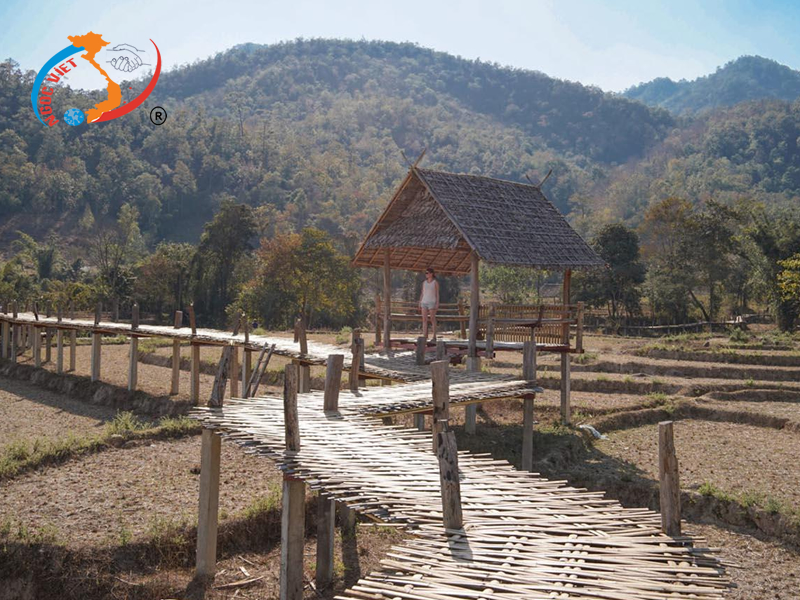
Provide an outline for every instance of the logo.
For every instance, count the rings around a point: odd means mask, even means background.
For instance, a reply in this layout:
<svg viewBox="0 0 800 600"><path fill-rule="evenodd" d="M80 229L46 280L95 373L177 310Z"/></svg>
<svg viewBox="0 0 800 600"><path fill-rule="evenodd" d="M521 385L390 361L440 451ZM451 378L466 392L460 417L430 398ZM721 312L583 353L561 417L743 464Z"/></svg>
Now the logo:
<svg viewBox="0 0 800 600"><path fill-rule="evenodd" d="M106 81L107 98L85 112L78 108L68 108L62 118L68 125L77 126L84 122L93 123L109 121L129 113L141 105L154 89L161 71L161 57L159 49L151 39L155 52L156 63L153 76L143 91L133 99L123 102L121 87L100 64L103 63L120 72L119 78L144 66L150 66L152 62L147 62L153 54L126 43L119 44L100 53L109 43L102 39L102 35L90 32L85 35L67 36L71 44L60 51L47 61L37 75L32 89L31 98L34 114L43 125L52 126L59 122L53 108L53 97L59 82L67 73L77 69L91 68L97 71ZM79 56L73 56L80 52L86 52Z"/></svg>

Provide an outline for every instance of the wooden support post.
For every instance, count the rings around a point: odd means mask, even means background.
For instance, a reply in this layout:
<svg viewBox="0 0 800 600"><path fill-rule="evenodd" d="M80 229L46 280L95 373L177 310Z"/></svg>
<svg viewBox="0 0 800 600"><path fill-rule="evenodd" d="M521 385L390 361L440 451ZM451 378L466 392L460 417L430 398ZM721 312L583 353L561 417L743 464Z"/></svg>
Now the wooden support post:
<svg viewBox="0 0 800 600"><path fill-rule="evenodd" d="M338 411L338 404L342 373L344 356L340 354L328 355L324 392L324 412L334 411Z"/></svg>
<svg viewBox="0 0 800 600"><path fill-rule="evenodd" d="M674 537L681 536L681 514L678 463L674 442L672 421L659 422L659 464L660 486L660 502L662 531L667 535Z"/></svg>
<svg viewBox="0 0 800 600"><path fill-rule="evenodd" d="M361 336L360 334L360 330L357 329L353 331L353 340L351 346L352 359L349 377L349 387L351 391L357 391L359 384L359 371L362 360L363 346L359 341Z"/></svg>
<svg viewBox="0 0 800 600"><path fill-rule="evenodd" d="M479 275L479 258L476 252L473 251L471 255L471 263L470 280L471 286L469 314L469 352L468 356L473 358L478 356L477 345L478 319L480 306Z"/></svg>
<svg viewBox="0 0 800 600"><path fill-rule="evenodd" d="M419 336L416 341L416 353L415 355L416 363L419 367L425 365L425 356L427 345L427 341L425 337Z"/></svg>
<svg viewBox="0 0 800 600"><path fill-rule="evenodd" d="M422 413L414 413L414 423L417 430L421 432L425 430L425 415Z"/></svg>
<svg viewBox="0 0 800 600"><path fill-rule="evenodd" d="M62 374L64 371L64 357L63 330L59 328L56 332L56 369L58 374Z"/></svg>
<svg viewBox="0 0 800 600"><path fill-rule="evenodd" d="M100 379L101 367L101 359L102 335L97 332L92 332L91 361L91 381L97 381Z"/></svg>
<svg viewBox="0 0 800 600"><path fill-rule="evenodd" d="M366 371L365 358L365 340L363 337L359 337L358 341L359 347L359 374L358 383L359 387L366 387L366 380L363 375Z"/></svg>
<svg viewBox="0 0 800 600"><path fill-rule="evenodd" d="M10 325L8 321L3 321L1 326L2 328L2 344L1 342L0 347L2 350L2 358L6 359L10 358Z"/></svg>
<svg viewBox="0 0 800 600"><path fill-rule="evenodd" d="M41 336L41 332L39 328L35 326L31 328L32 330L32 350L34 358L34 363L35 367L39 368L42 366L41 343L42 343Z"/></svg>
<svg viewBox="0 0 800 600"><path fill-rule="evenodd" d="M193 302L188 308L190 324L191 332L192 337L195 337L197 333L196 324L196 319Z"/></svg>
<svg viewBox="0 0 800 600"><path fill-rule="evenodd" d="M433 410L432 430L433 436L433 447L434 453L438 455L439 434L443 429L443 425L449 422L449 378L448 361L436 361L431 363L432 392Z"/></svg>
<svg viewBox="0 0 800 600"><path fill-rule="evenodd" d="M283 485L281 543L280 584L280 600L301 600L303 596L304 579L303 574L303 557L305 502L305 483L289 474L284 474ZM300 450L300 437L297 408L297 389L299 373L295 365L290 364L285 367L284 402L284 415L286 451L292 453Z"/></svg>
<svg viewBox="0 0 800 600"><path fill-rule="evenodd" d="M488 359L494 359L494 329L495 309L494 305L491 305L488 310L488 315L486 339L486 344L485 357Z"/></svg>
<svg viewBox="0 0 800 600"><path fill-rule="evenodd" d="M52 356L52 328L46 327L45 330L45 350L44 363L50 363Z"/></svg>
<svg viewBox="0 0 800 600"><path fill-rule="evenodd" d="M436 359L437 361L445 359L447 354L446 349L446 344L444 340L440 339L436 341Z"/></svg>
<svg viewBox="0 0 800 600"><path fill-rule="evenodd" d="M382 321L381 308L381 302L380 293L376 291L375 300L374 318L375 332L375 339L374 344L376 348L380 346L382 341L382 336L381 334L383 325Z"/></svg>
<svg viewBox="0 0 800 600"><path fill-rule="evenodd" d="M219 495L221 445L221 437L212 430L204 428L202 432L199 510L197 536L196 575L205 578L213 576L216 570L216 557Z"/></svg>
<svg viewBox="0 0 800 600"><path fill-rule="evenodd" d="M536 341L525 341L523 344L523 370L522 377L524 381L535 382L537 376L536 372L537 368L537 364Z"/></svg>
<svg viewBox="0 0 800 600"><path fill-rule="evenodd" d="M571 423L571 401L570 380L571 374L569 353L565 352L561 354L561 383L560 387L561 397L561 415L563 424L568 425ZM564 310L567 311L570 303L571 269L567 269L564 273L563 280L563 300ZM562 326L562 344L569 347L570 331L570 327L568 322Z"/></svg>
<svg viewBox="0 0 800 600"><path fill-rule="evenodd" d="M10 358L13 363L17 363L17 356L19 343L20 333L20 327L17 325L13 325L11 328L11 337L10 354Z"/></svg>
<svg viewBox="0 0 800 600"><path fill-rule="evenodd" d="M571 366L569 353L565 352L561 354L561 380L560 384L561 400L561 416L563 424L567 425L571 424L570 377Z"/></svg>
<svg viewBox="0 0 800 600"><path fill-rule="evenodd" d="M385 247L384 252L383 277L383 340L384 348L391 349L391 279L390 249Z"/></svg>
<svg viewBox="0 0 800 600"><path fill-rule="evenodd" d="M242 375L241 381L242 393L242 397L246 398L250 396L248 391L250 379L252 375L252 349L246 347L243 352L243 363L241 371Z"/></svg>
<svg viewBox="0 0 800 600"><path fill-rule="evenodd" d="M230 398L236 398L240 397L239 388L240 379L239 366L239 350L238 346L234 345L231 348L230 371Z"/></svg>
<svg viewBox="0 0 800 600"><path fill-rule="evenodd" d="M584 302L578 302L577 306L576 317L576 338L575 347L578 353L583 353L583 322L585 306Z"/></svg>
<svg viewBox="0 0 800 600"><path fill-rule="evenodd" d="M523 398L523 427L522 458L521 465L523 471L533 471L533 445L534 423L534 404L535 394L526 394Z"/></svg>
<svg viewBox="0 0 800 600"><path fill-rule="evenodd" d="M132 392L136 390L138 382L138 337L132 333L130 340L129 366L128 381L128 391ZM132 307L132 320L131 325L132 331L138 330L139 324L139 305L135 302Z"/></svg>
<svg viewBox="0 0 800 600"><path fill-rule="evenodd" d="M463 298L459 297L458 302L458 313L460 317L464 317L466 313L466 309L464 305ZM459 320L460 332L460 339L466 339L466 323L463 318Z"/></svg>
<svg viewBox="0 0 800 600"><path fill-rule="evenodd" d="M478 405L475 403L470 403L465 408L465 433L472 435L476 434L477 420L477 411Z"/></svg>
<svg viewBox="0 0 800 600"><path fill-rule="evenodd" d="M102 303L97 302L95 309L94 321L94 325L97 326L100 324L102 316Z"/></svg>
<svg viewBox="0 0 800 600"><path fill-rule="evenodd" d="M352 540L356 537L357 529L357 516L354 510L349 508L344 502L337 502L342 540Z"/></svg>
<svg viewBox="0 0 800 600"><path fill-rule="evenodd" d="M70 342L69 363L69 367L68 371L73 373L76 369L76 363L77 341L77 331L73 329L70 332Z"/></svg>
<svg viewBox="0 0 800 600"><path fill-rule="evenodd" d="M318 499L316 565L315 584L318 590L327 588L333 580L334 566L335 516L335 501L320 493Z"/></svg>
<svg viewBox="0 0 800 600"><path fill-rule="evenodd" d="M436 361L431 364L432 389L434 412L434 445L439 465L444 525L446 529L461 529L463 524L460 491L460 481L458 467L458 459L455 435L449 428L449 372L448 361Z"/></svg>
<svg viewBox="0 0 800 600"><path fill-rule="evenodd" d="M180 363L181 359L180 340L176 339L172 341L172 375L170 393L172 395L176 395L179 393L180 381ZM175 311L173 329L180 329L182 325L183 317L182 311Z"/></svg>
<svg viewBox="0 0 800 600"><path fill-rule="evenodd" d="M193 341L191 345L191 366L190 389L190 397L192 404L197 405L199 404L200 392L200 345Z"/></svg>
<svg viewBox="0 0 800 600"><path fill-rule="evenodd" d="M294 361L298 368L299 377L298 384L298 393L307 393L311 392L311 385L310 366L303 364L298 361Z"/></svg>

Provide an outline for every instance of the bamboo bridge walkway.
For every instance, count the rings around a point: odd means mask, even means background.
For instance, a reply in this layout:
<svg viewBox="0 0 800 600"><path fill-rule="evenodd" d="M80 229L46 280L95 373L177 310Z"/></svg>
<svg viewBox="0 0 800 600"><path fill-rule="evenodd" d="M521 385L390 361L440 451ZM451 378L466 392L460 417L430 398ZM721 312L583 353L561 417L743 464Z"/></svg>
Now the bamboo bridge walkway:
<svg viewBox="0 0 800 600"><path fill-rule="evenodd" d="M339 502L379 522L402 525L415 533L414 538L392 549L379 570L364 578L338 598L424 600L526 598L602 599L611 600L696 598L702 600L723 598L729 582L719 561L701 539L662 535L659 515L649 510L625 508L597 492L590 492L513 468L508 462L459 451L458 470L464 527L448 530L443 527L442 484L436 455L431 450L431 434L383 424L374 417L431 409L431 382L341 392L337 411L325 411L323 393L299 394L297 401L300 449L287 451L287 430L284 418L284 403L278 398L234 399L222 407L195 408L193 416L214 432L274 461L290 480L301 480L328 498ZM449 403L458 404L527 395L537 390L529 384L476 374L472 379L452 380Z"/></svg>

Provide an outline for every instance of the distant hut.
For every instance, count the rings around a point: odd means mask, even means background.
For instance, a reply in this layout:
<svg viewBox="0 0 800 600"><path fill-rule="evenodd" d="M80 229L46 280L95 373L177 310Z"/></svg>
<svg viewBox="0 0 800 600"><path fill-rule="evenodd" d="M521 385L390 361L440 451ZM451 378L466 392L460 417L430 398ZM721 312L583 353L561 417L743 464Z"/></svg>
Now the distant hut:
<svg viewBox="0 0 800 600"><path fill-rule="evenodd" d="M537 186L472 175L458 174L412 167L387 206L362 243L353 261L354 266L383 268L384 276L383 336L386 345L390 341L391 318L391 268L421 271L429 266L444 274L471 275L469 357L477 356L477 328L479 297L478 267L480 259L495 265L524 266L564 272L562 296L565 305L569 304L571 270L601 267L605 263L570 225Z"/></svg>

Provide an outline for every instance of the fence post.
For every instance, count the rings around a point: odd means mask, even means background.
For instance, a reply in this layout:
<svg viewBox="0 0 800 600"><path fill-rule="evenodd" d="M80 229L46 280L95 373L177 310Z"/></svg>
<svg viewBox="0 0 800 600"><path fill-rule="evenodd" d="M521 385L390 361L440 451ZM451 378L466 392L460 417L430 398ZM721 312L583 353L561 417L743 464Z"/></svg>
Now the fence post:
<svg viewBox="0 0 800 600"><path fill-rule="evenodd" d="M221 448L221 437L211 429L203 428L201 446L201 463L199 508L197 538L196 575L203 577L209 577L214 575L216 568L216 557L218 522L219 489Z"/></svg>
<svg viewBox="0 0 800 600"><path fill-rule="evenodd" d="M339 393L341 385L341 379L343 368L343 362L344 356L340 354L328 355L324 392L324 411L326 412L338 410Z"/></svg>
<svg viewBox="0 0 800 600"><path fill-rule="evenodd" d="M434 444L439 466L444 528L449 529L461 529L463 525L457 450L455 435L449 428L448 424L449 416L449 373L447 361L436 361L431 364L432 387L434 406L434 429L436 438Z"/></svg>
<svg viewBox="0 0 800 600"><path fill-rule="evenodd" d="M681 514L678 463L674 442L672 421L659 422L659 464L660 486L660 500L662 531L667 535L674 537L681 536Z"/></svg>

